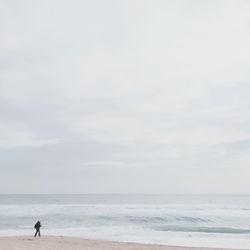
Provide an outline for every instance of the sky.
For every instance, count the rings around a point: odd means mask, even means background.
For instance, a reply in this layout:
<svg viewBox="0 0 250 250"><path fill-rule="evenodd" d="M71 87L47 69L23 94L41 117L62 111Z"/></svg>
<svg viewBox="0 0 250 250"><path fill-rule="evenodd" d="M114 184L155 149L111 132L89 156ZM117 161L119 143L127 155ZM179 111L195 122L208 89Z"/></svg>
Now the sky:
<svg viewBox="0 0 250 250"><path fill-rule="evenodd" d="M0 0L0 193L138 193L195 194L200 193L223 194L248 194L250 187L250 1L238 0L128 0L124 1L110 0L73 0L69 1L61 0Z"/></svg>

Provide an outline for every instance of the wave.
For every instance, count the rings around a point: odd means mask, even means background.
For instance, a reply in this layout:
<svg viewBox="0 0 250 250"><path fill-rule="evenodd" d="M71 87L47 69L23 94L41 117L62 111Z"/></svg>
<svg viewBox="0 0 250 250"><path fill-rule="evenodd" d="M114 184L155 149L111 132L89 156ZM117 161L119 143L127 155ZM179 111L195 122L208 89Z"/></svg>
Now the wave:
<svg viewBox="0 0 250 250"><path fill-rule="evenodd" d="M212 222L212 219L206 218L187 216L175 216L171 215L157 216L141 216L135 215L137 216L130 215L118 216L107 215L103 216L95 216L96 219L102 221L119 221L128 222L139 224L154 224L171 223L175 223L173 222L180 223L194 223L192 224L199 223L205 223Z"/></svg>
<svg viewBox="0 0 250 250"><path fill-rule="evenodd" d="M190 232L205 233L209 233L226 234L250 234L250 229L235 228L219 227L191 227L177 226L173 226L169 225L171 226L162 226L154 227L154 230L163 231L182 232Z"/></svg>

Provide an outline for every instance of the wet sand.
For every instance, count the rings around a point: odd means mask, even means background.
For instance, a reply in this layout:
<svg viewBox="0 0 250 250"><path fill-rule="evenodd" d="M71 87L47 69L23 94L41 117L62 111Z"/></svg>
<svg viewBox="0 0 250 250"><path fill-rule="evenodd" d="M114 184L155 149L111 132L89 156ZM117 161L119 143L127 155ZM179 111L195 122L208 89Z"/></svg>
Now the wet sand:
<svg viewBox="0 0 250 250"><path fill-rule="evenodd" d="M168 246L162 245L145 244L129 243L125 243L110 241L94 240L90 240L75 238L59 236L44 236L35 238L31 236L13 236L8 237L0 237L0 250L214 250L218 250L222 248L211 248L189 247Z"/></svg>

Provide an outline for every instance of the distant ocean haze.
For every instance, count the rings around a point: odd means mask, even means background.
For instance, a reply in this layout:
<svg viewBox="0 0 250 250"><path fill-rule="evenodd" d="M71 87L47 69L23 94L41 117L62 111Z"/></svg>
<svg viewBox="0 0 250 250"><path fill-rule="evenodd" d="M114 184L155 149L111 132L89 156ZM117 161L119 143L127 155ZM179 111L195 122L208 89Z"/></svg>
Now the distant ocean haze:
<svg viewBox="0 0 250 250"><path fill-rule="evenodd" d="M34 230L33 226L37 220L41 220L42 225L41 234L73 236L85 238L114 240L132 242L153 243L173 245L200 246L250 248L250 196L246 195L124 195L116 195L0 195L0 235L12 235L33 234Z"/></svg>

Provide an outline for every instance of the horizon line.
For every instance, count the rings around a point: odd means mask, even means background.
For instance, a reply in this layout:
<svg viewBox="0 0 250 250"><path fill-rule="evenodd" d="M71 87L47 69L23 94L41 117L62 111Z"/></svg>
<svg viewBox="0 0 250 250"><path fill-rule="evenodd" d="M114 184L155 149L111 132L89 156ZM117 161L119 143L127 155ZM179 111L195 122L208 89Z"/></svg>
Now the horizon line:
<svg viewBox="0 0 250 250"><path fill-rule="evenodd" d="M207 195L205 196L211 195L215 195L220 196L225 195L233 195L238 196L245 195L250 195L250 193L0 193L0 195L150 195L157 195L182 196L188 195L190 196Z"/></svg>

